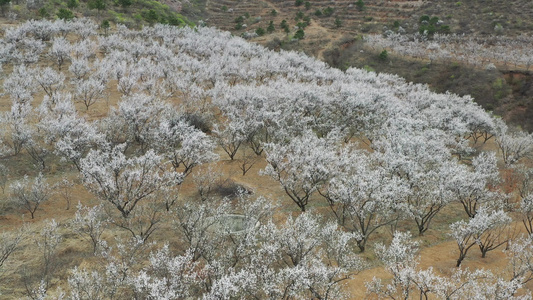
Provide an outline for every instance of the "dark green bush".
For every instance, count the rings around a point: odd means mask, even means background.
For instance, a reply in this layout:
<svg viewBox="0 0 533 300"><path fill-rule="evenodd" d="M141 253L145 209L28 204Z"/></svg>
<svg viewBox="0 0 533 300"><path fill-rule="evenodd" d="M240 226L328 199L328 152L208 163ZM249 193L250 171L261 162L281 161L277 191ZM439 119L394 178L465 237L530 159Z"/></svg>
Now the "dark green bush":
<svg viewBox="0 0 533 300"><path fill-rule="evenodd" d="M132 0L118 0L118 3L121 7L126 8L132 5L133 4Z"/></svg>
<svg viewBox="0 0 533 300"><path fill-rule="evenodd" d="M365 8L365 4L362 0L358 0L355 4L357 8L359 11L363 11Z"/></svg>
<svg viewBox="0 0 533 300"><path fill-rule="evenodd" d="M99 11L105 10L106 9L106 5L105 0L92 0L88 2L88 8L91 9L95 9Z"/></svg>
<svg viewBox="0 0 533 300"><path fill-rule="evenodd" d="M60 8L56 14L59 19L66 20L66 21L71 20L75 17L74 16L73 12L68 9L62 8Z"/></svg>
<svg viewBox="0 0 533 300"><path fill-rule="evenodd" d="M50 16L46 8L44 7L43 7L39 9L38 13L41 18L49 18Z"/></svg>
<svg viewBox="0 0 533 300"><path fill-rule="evenodd" d="M383 61L386 61L388 58L388 52L385 50L383 50L379 55L379 59Z"/></svg>
<svg viewBox="0 0 533 300"><path fill-rule="evenodd" d="M265 34L265 30L261 27L260 27L256 29L255 32L258 36L263 36Z"/></svg>
<svg viewBox="0 0 533 300"><path fill-rule="evenodd" d="M323 14L324 16L328 17L332 15L334 11L335 10L331 7L328 7L324 9Z"/></svg>
<svg viewBox="0 0 533 300"><path fill-rule="evenodd" d="M267 32L270 33L274 32L275 30L275 28L272 19L269 23L268 27L267 28Z"/></svg>
<svg viewBox="0 0 533 300"><path fill-rule="evenodd" d="M68 0L67 2L67 6L69 9L73 9L78 7L79 5L79 1L77 0Z"/></svg>
<svg viewBox="0 0 533 300"><path fill-rule="evenodd" d="M342 20L337 17L336 19L335 17L335 22L334 20L335 26L336 28L340 28L342 25Z"/></svg>
<svg viewBox="0 0 533 300"><path fill-rule="evenodd" d="M421 22L425 21L429 22L430 18L428 15L424 15L419 18L419 23L423 23Z"/></svg>
<svg viewBox="0 0 533 300"><path fill-rule="evenodd" d="M147 11L143 11L141 14L144 20L150 24L152 24L157 23L160 19L158 13L153 9L151 9Z"/></svg>
<svg viewBox="0 0 533 300"><path fill-rule="evenodd" d="M300 40L304 38L305 36L304 30L301 28L299 29L298 29L294 35L294 38Z"/></svg>

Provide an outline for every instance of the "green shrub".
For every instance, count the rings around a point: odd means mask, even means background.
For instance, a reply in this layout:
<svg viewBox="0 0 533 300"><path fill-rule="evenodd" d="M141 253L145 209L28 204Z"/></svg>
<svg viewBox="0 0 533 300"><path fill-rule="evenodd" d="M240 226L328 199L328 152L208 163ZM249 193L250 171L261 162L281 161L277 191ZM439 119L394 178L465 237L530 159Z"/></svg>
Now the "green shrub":
<svg viewBox="0 0 533 300"><path fill-rule="evenodd" d="M309 10L311 7L311 3L308 1L306 1L304 5L306 10Z"/></svg>
<svg viewBox="0 0 533 300"><path fill-rule="evenodd" d="M328 17L332 15L334 11L334 9L333 8L328 6L328 7L324 9L323 14L323 15Z"/></svg>
<svg viewBox="0 0 533 300"><path fill-rule="evenodd" d="M5 17L6 10L9 5L9 3L12 1L10 0L0 0L0 9L2 13L2 15L4 15Z"/></svg>
<svg viewBox="0 0 533 300"><path fill-rule="evenodd" d="M357 8L359 11L363 11L365 8L365 4L362 0L358 0L355 4Z"/></svg>
<svg viewBox="0 0 533 300"><path fill-rule="evenodd" d="M421 22L425 21L429 22L430 18L428 15L424 15L419 18L419 23L423 23Z"/></svg>
<svg viewBox="0 0 533 300"><path fill-rule="evenodd" d="M301 6L303 4L303 0L296 0L295 2L295 6Z"/></svg>
<svg viewBox="0 0 533 300"><path fill-rule="evenodd" d="M71 20L75 17L74 16L73 12L68 9L62 8L60 8L56 14L59 19L66 20L66 21Z"/></svg>
<svg viewBox="0 0 533 300"><path fill-rule="evenodd" d="M100 26L100 28L104 30L105 35L107 35L108 31L110 27L110 22L107 20L103 20Z"/></svg>
<svg viewBox="0 0 533 300"><path fill-rule="evenodd" d="M77 0L68 0L67 2L67 6L69 9L73 9L78 7L79 5L79 1Z"/></svg>
<svg viewBox="0 0 533 300"><path fill-rule="evenodd" d="M92 10L93 9L95 9L99 11L99 12L105 9L106 7L106 5L105 0L92 0L88 2L88 8Z"/></svg>
<svg viewBox="0 0 533 300"><path fill-rule="evenodd" d="M150 24L153 24L158 22L159 21L159 17L157 12L153 9L151 9L147 11L142 11L141 13L144 20Z"/></svg>
<svg viewBox="0 0 533 300"><path fill-rule="evenodd" d="M277 11L275 9L271 9L273 10L269 13L273 16L276 16L277 15Z"/></svg>
<svg viewBox="0 0 533 300"><path fill-rule="evenodd" d="M336 28L340 28L342 25L342 19L341 21L338 17L334 19L336 20L334 21L335 25Z"/></svg>
<svg viewBox="0 0 533 300"><path fill-rule="evenodd" d="M118 4L125 9L126 8L132 5L132 0L117 0Z"/></svg>
<svg viewBox="0 0 533 300"><path fill-rule="evenodd" d="M44 7L43 7L39 9L38 12L39 17L44 18L49 18L50 16L46 8Z"/></svg>
<svg viewBox="0 0 533 300"><path fill-rule="evenodd" d="M124 14L119 13L112 10L108 10L107 13L108 14L111 16L111 20L116 23L124 24L127 23L127 20Z"/></svg>
<svg viewBox="0 0 533 300"><path fill-rule="evenodd" d="M419 28L419 33L422 34L426 33L431 36L432 35L437 31L435 26L431 24L427 25L421 25Z"/></svg>
<svg viewBox="0 0 533 300"><path fill-rule="evenodd" d="M133 19L134 19L136 23L140 24L142 22L143 18L141 14L139 13L137 13L133 15Z"/></svg>
<svg viewBox="0 0 533 300"><path fill-rule="evenodd" d="M177 15L172 15L167 18L167 21L169 25L178 26L183 26L187 24L183 19L176 16Z"/></svg>
<svg viewBox="0 0 533 300"><path fill-rule="evenodd" d="M260 27L256 29L255 32L258 36L263 36L265 34L265 30L261 27Z"/></svg>
<svg viewBox="0 0 533 300"><path fill-rule="evenodd" d="M267 28L267 32L270 33L274 32L275 30L275 28L272 19L269 23L268 27Z"/></svg>
<svg viewBox="0 0 533 300"><path fill-rule="evenodd" d="M323 15L322 11L319 9L317 9L314 14L319 17Z"/></svg>
<svg viewBox="0 0 533 300"><path fill-rule="evenodd" d="M386 61L388 58L388 52L385 50L383 50L379 55L379 59L383 61Z"/></svg>
<svg viewBox="0 0 533 300"><path fill-rule="evenodd" d="M510 90L506 82L503 78L498 78L492 83L492 87L494 91L494 98L498 100L503 98L509 94Z"/></svg>
<svg viewBox="0 0 533 300"><path fill-rule="evenodd" d="M304 30L301 28L299 29L298 29L294 35L294 38L300 40L304 38L305 36Z"/></svg>
<svg viewBox="0 0 533 300"><path fill-rule="evenodd" d="M363 68L365 70L369 72L375 72L375 69L368 65L364 65Z"/></svg>

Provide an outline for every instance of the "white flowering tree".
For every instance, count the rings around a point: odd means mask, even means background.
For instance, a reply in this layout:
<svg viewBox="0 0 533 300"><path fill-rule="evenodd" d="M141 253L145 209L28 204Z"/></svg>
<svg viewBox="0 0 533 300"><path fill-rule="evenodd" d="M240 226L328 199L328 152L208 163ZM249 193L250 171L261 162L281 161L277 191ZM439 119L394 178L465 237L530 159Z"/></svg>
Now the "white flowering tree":
<svg viewBox="0 0 533 300"><path fill-rule="evenodd" d="M69 41L63 37L57 37L52 40L52 45L49 51L49 55L52 61L58 66L58 70L61 71L62 66L66 61L70 59L70 52L72 47Z"/></svg>
<svg viewBox="0 0 533 300"><path fill-rule="evenodd" d="M43 174L39 173L37 177L36 176L31 184L27 174L22 180L16 181L10 185L11 195L12 199L16 205L22 207L27 210L30 214L32 219L34 219L35 213L41 204L49 199L51 194L51 188L46 182Z"/></svg>
<svg viewBox="0 0 533 300"><path fill-rule="evenodd" d="M398 221L399 215L395 212L409 191L408 186L397 177L392 177L375 159L372 155L361 151L354 151L339 158L346 169L333 177L322 194L327 200L340 226L350 232L354 233L354 238L361 252L365 251L366 245L371 235L380 228Z"/></svg>
<svg viewBox="0 0 533 300"><path fill-rule="evenodd" d="M477 245L481 252L483 259L488 252L498 248L509 241L509 237L507 227L511 222L511 218L502 210L492 210L482 207L475 216L467 221L463 220L454 223L450 225L451 232L450 235L456 240L459 251L459 255L456 266L459 267L469 251L473 246Z"/></svg>
<svg viewBox="0 0 533 300"><path fill-rule="evenodd" d="M159 126L155 132L155 146L160 154L161 153L172 162L173 167L177 170L181 168L184 175L189 175L196 166L216 160L218 157L214 152L216 144L208 135L188 124L178 116L172 116L164 118L160 121Z"/></svg>
<svg viewBox="0 0 533 300"><path fill-rule="evenodd" d="M318 138L313 132L307 131L300 137L295 137L286 144L276 144L272 143L265 145L267 166L262 172L280 183L281 186L294 203L303 211L305 211L310 199L311 195L318 191L333 176L334 172L336 144L334 137L330 138Z"/></svg>
<svg viewBox="0 0 533 300"><path fill-rule="evenodd" d="M44 131L45 143L54 145L54 153L63 159L70 161L80 171L80 161L88 152L91 148L95 148L104 144L104 138L103 134L99 132L95 123L87 121L78 115L71 97L69 94L57 94L54 101L49 98L45 97L41 103L40 112L41 119L38 128Z"/></svg>
<svg viewBox="0 0 533 300"><path fill-rule="evenodd" d="M432 288L438 279L432 271L422 272L415 269L418 264L418 242L413 240L410 233L396 232L389 246L381 244L376 245L376 253L380 259L385 265L386 270L392 275L392 280L386 285L383 284L381 279L374 277L372 281L367 284L367 294L374 294L381 298L400 299L409 299L418 289L420 293L420 297L427 297L429 292L433 292Z"/></svg>
<svg viewBox="0 0 533 300"><path fill-rule="evenodd" d="M181 182L183 176L168 168L168 162L164 161L162 156L158 155L152 150L147 151L144 155L128 158L123 152L125 145L123 144L114 147L108 150L90 150L86 157L81 160L81 174L84 185L101 200L108 202L114 206L122 215L122 217L127 218L137 205L141 201L154 196L163 188L172 186Z"/></svg>
<svg viewBox="0 0 533 300"><path fill-rule="evenodd" d="M507 125L503 124L502 128L496 138L496 142L501 152L503 160L507 165L511 165L515 163L524 157L529 156L533 151L533 134L529 134L523 131L519 130L512 131L507 129Z"/></svg>
<svg viewBox="0 0 533 300"><path fill-rule="evenodd" d="M19 249L21 241L24 239L24 230L22 229L18 231L8 232L2 232L0 235L0 270L4 264L7 260L13 253Z"/></svg>
<svg viewBox="0 0 533 300"><path fill-rule="evenodd" d="M101 237L103 233L106 228L107 222L105 213L103 210L103 205L99 205L92 207L83 206L81 203L78 203L76 213L73 222L72 227L75 232L84 238L90 241L92 245L93 249L93 254L97 253L98 246L101 242Z"/></svg>
<svg viewBox="0 0 533 300"><path fill-rule="evenodd" d="M109 116L104 121L104 130L108 140L116 144L121 143L127 143L127 147L134 146L139 146L142 152L144 152L153 138L158 127L159 119L162 113L170 109L167 104L153 97L143 94L134 94L126 96L118 103L118 107L112 109Z"/></svg>

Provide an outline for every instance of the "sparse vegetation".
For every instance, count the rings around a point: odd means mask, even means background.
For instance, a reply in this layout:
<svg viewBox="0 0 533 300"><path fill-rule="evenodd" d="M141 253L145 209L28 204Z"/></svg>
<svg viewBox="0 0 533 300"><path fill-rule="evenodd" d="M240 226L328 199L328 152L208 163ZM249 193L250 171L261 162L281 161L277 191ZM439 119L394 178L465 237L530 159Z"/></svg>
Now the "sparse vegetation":
<svg viewBox="0 0 533 300"><path fill-rule="evenodd" d="M343 23L341 19L337 17L334 22L336 28L338 28L342 27Z"/></svg>

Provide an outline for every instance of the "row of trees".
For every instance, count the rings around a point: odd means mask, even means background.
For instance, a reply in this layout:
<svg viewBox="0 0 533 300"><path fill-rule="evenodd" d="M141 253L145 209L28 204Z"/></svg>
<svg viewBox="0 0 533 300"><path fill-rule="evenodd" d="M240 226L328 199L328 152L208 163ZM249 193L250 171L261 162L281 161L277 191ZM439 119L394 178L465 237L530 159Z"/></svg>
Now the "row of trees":
<svg viewBox="0 0 533 300"><path fill-rule="evenodd" d="M407 56L432 61L436 60L445 62L453 60L458 60L476 66L486 67L490 65L502 65L505 67L511 67L528 70L533 63L533 54L529 46L533 37L525 34L516 37L500 36L496 36L479 38L468 36L452 34L435 34L430 38L423 34L419 34L409 35L388 31L383 35L369 35L365 36L365 42L371 47L379 51L385 49L403 56Z"/></svg>

